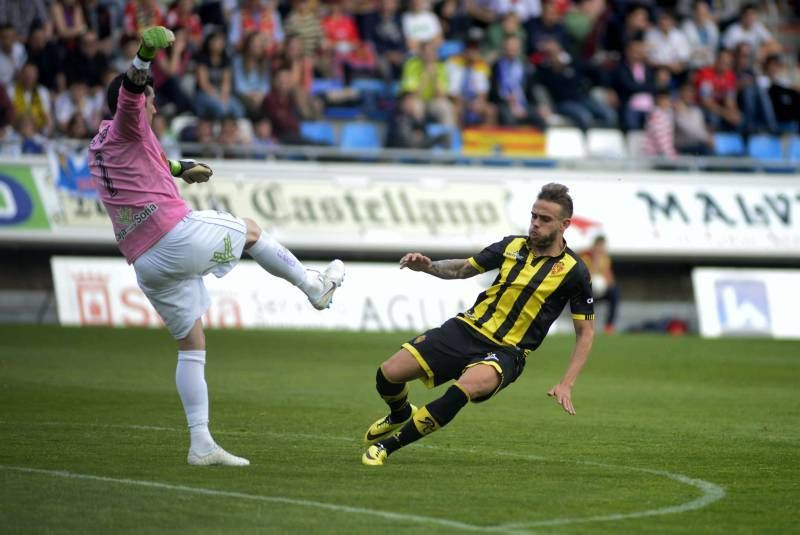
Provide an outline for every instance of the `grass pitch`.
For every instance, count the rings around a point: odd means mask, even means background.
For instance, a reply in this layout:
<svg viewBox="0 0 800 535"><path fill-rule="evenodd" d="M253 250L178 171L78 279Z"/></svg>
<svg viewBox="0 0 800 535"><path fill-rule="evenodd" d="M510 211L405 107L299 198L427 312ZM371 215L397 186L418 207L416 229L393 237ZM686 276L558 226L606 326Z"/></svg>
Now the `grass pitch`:
<svg viewBox="0 0 800 535"><path fill-rule="evenodd" d="M367 426L386 411L373 386L376 366L410 335L267 331L209 331L207 377L211 394L212 430L221 445L252 460L250 468L192 467L184 464L188 438L174 383L175 347L165 331L0 326L0 524L4 533L58 532L329 533L667 533L797 533L800 496L800 344L793 342L628 336L597 337L593 354L573 393L578 416L566 416L545 393L563 374L573 342L570 337L551 336L531 358L520 380L487 404L467 406L449 427L393 455L383 468L361 466L361 438ZM411 399L423 404L444 392L414 384Z"/></svg>

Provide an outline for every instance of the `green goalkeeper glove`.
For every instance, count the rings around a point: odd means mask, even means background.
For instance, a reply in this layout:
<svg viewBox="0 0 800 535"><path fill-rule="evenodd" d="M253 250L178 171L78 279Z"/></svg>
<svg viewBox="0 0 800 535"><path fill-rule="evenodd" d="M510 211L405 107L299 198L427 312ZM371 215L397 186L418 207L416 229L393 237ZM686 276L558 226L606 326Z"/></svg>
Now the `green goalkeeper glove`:
<svg viewBox="0 0 800 535"><path fill-rule="evenodd" d="M152 61L158 49L166 48L172 45L175 41L175 37L172 31L162 26L147 27L143 32L140 47L137 54L143 61Z"/></svg>
<svg viewBox="0 0 800 535"><path fill-rule="evenodd" d="M189 184L207 182L213 173L212 169L206 164L197 162L193 160L169 160L171 175L181 178Z"/></svg>

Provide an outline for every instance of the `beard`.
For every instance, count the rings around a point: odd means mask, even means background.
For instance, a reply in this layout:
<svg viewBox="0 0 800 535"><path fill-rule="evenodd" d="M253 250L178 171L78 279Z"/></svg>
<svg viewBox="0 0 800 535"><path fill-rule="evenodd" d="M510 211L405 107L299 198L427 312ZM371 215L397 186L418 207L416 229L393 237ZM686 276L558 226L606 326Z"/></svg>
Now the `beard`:
<svg viewBox="0 0 800 535"><path fill-rule="evenodd" d="M559 232L557 230L547 235L540 234L536 237L530 237L532 245L537 248L544 249L549 248L555 241Z"/></svg>

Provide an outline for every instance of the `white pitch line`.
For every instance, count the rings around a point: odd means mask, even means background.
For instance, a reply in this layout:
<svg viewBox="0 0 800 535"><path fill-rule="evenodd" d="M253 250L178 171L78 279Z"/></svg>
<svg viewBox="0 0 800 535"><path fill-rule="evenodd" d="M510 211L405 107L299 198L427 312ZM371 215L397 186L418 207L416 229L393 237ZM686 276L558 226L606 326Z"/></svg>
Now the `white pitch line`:
<svg viewBox="0 0 800 535"><path fill-rule="evenodd" d="M677 473L654 469L604 463L566 459L553 459L535 455L500 451L491 451L492 455L516 458L539 462L559 462L646 473L664 477L685 485L695 487L703 493L699 498L681 504L648 510L586 517L571 517L537 521L510 523L497 526L488 526L484 527L465 524L484 531L503 531L501 530L584 523L605 522L681 513L703 508L724 498L726 494L724 488L711 482ZM185 430L165 427L123 424L111 424L76 422L38 422L31 425L73 426L117 428L127 428L158 431L180 432ZM353 437L341 437L298 433L262 431L255 433L247 431L216 431L220 434L252 434L318 440L333 440L354 443ZM470 448L447 447L447 451L466 453L487 453L486 451ZM442 450L446 448L428 444L418 444L415 446L429 449ZM0 421L0 424L6 424L11 422Z"/></svg>
<svg viewBox="0 0 800 535"><path fill-rule="evenodd" d="M694 500L676 505L642 511L585 517L560 518L548 520L512 523L502 524L500 528L513 528L553 526L582 523L607 522L646 517L682 513L703 508L724 498L726 494L724 488L711 482L677 473L654 469L602 463L589 461L561 461L593 466L646 473L668 478L683 484L694 487L701 491L702 495ZM525 457L521 455L510 454L515 457ZM498 452L498 455L507 455L502 452Z"/></svg>
<svg viewBox="0 0 800 535"><path fill-rule="evenodd" d="M85 480L189 493L203 495L282 504L305 507L309 507L345 513L374 516L393 521L404 521L425 524L437 525L462 531L495 532L510 534L528 534L532 532L518 530L511 528L480 526L441 518L401 513L308 500L296 499L279 496L271 496L171 484L162 482L121 478L116 478L71 472L62 470L53 470L7 465L0 465L0 469L72 479Z"/></svg>

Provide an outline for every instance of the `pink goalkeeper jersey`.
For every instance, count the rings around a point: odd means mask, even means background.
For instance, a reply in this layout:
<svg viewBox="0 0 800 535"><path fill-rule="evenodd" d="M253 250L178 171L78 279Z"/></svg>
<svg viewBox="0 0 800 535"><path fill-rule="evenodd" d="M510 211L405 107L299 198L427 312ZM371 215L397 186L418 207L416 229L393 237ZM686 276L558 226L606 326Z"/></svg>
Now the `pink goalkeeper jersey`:
<svg viewBox="0 0 800 535"><path fill-rule="evenodd" d="M166 157L147 120L144 93L136 94L129 91L123 85L120 89L116 114L112 120L103 121L89 148L89 168L95 179L97 191L112 222L118 247L129 263L133 262L176 225L191 209L180 196L178 188L170 172Z"/></svg>

